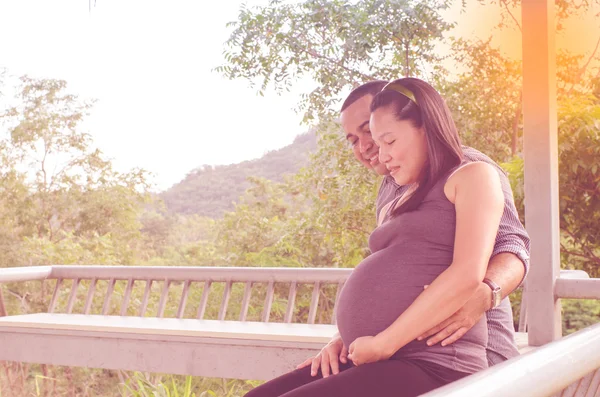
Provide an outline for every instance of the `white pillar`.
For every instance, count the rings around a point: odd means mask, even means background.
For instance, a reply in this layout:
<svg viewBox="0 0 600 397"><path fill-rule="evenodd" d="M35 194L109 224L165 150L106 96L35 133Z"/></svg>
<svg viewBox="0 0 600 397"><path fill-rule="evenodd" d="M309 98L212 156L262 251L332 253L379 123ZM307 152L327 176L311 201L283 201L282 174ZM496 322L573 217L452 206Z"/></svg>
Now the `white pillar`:
<svg viewBox="0 0 600 397"><path fill-rule="evenodd" d="M554 298L554 286L560 270L558 179L557 122L556 89L555 42L555 13L553 0L522 0L523 73L524 158L525 198L525 213L526 227L532 240L531 255L531 267L527 282L528 325L529 345L538 346L562 337L560 301Z"/></svg>

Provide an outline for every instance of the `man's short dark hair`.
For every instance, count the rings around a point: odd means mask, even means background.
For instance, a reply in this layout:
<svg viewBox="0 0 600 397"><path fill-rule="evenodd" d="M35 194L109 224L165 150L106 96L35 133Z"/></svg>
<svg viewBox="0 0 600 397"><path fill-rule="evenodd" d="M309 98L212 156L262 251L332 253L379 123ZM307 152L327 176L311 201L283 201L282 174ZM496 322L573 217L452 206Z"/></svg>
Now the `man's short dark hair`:
<svg viewBox="0 0 600 397"><path fill-rule="evenodd" d="M370 95L374 96L379 93L388 82L383 80L375 80L361 85L353 90L352 91L345 100L340 111L342 112L351 105L358 100L366 95Z"/></svg>

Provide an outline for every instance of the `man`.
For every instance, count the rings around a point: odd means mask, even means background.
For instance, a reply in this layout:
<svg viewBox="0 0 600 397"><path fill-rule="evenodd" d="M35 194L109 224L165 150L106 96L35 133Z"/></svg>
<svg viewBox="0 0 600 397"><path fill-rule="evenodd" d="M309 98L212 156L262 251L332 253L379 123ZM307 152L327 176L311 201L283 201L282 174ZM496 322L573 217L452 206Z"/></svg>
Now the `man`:
<svg viewBox="0 0 600 397"><path fill-rule="evenodd" d="M431 345L438 343L445 345L451 344L463 336L484 314L487 318L489 339L487 349L487 357L490 367L518 355L518 351L513 336L513 317L508 295L521 284L528 270L529 248L529 238L519 219L515 206L509 181L503 170L488 157L474 149L467 147L462 148L467 161L483 161L494 165L499 173L505 198L505 208L495 245L485 278L472 298L456 314L424 334L419 339L427 339L427 343ZM398 186L378 158L379 150L372 139L369 128L370 108L373 97L389 82L385 81L372 81L353 90L343 104L341 111L341 124L352 147L355 158L366 167L384 176L377 198L377 217L381 216L379 211L389 202L406 191L405 186ZM347 348L337 334L322 350L318 355L303 362L297 368L302 368L311 365L311 374L316 377L319 367L324 377L339 373L339 361L347 363Z"/></svg>

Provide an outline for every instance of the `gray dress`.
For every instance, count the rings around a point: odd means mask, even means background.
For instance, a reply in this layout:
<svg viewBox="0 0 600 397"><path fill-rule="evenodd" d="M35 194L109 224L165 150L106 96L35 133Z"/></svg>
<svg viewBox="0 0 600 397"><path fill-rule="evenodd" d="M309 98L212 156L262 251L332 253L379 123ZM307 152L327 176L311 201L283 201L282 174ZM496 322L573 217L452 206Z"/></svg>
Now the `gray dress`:
<svg viewBox="0 0 600 397"><path fill-rule="evenodd" d="M454 205L446 198L443 190L450 171L433 186L417 209L393 218L388 217L370 234L369 245L372 254L363 260L353 271L341 291L336 314L338 328L345 345L349 346L356 338L363 336L374 336L388 327L406 310L423 290L424 285L428 285L452 264L456 221ZM392 358L416 359L434 363L459 372L472 373L487 368L486 350L488 334L485 316L460 339L453 344L443 347L439 344L430 347L423 341L414 340L399 350Z"/></svg>

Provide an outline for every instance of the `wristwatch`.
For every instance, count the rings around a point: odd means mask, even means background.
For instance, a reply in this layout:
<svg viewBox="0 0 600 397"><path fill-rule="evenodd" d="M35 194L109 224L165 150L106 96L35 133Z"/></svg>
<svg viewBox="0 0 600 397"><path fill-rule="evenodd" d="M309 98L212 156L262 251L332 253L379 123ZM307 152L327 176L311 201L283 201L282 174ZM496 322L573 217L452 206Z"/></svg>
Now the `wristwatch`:
<svg viewBox="0 0 600 397"><path fill-rule="evenodd" d="M502 300L502 292L501 287L488 278L484 278L483 281L486 284L491 288L492 296L492 305L491 309L495 308L499 306Z"/></svg>

